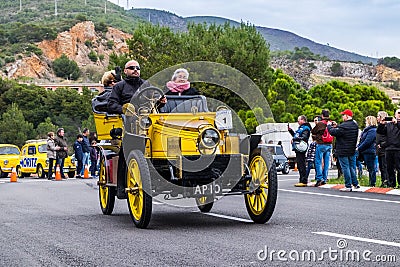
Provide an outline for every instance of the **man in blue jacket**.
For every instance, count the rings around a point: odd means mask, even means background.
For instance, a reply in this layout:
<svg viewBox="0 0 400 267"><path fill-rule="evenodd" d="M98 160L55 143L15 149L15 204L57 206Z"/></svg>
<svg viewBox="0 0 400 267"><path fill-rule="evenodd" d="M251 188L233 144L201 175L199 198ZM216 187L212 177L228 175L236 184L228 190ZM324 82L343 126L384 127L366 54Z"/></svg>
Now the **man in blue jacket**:
<svg viewBox="0 0 400 267"><path fill-rule="evenodd" d="M76 172L76 178L81 178L81 172L83 168L83 152L82 147L83 135L78 133L76 141L74 142L73 147L75 155L75 158L77 161L78 162Z"/></svg>

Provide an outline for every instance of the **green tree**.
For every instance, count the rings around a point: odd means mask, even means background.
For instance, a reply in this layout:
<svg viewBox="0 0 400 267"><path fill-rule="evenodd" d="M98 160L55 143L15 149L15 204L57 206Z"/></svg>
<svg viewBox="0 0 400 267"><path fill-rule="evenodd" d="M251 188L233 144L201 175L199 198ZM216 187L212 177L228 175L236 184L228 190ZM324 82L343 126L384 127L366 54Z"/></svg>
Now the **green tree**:
<svg viewBox="0 0 400 267"><path fill-rule="evenodd" d="M51 132L55 132L57 127L52 122L50 117L47 117L44 122L39 123L39 124L36 129L37 136L35 137L39 139L43 138L47 138L47 133L53 131Z"/></svg>
<svg viewBox="0 0 400 267"><path fill-rule="evenodd" d="M53 69L56 75L56 76L68 79L69 78L73 80L74 80L78 79L80 75L80 71L78 66L76 62L72 60L71 60L64 54L62 54L60 58L55 59L53 62Z"/></svg>
<svg viewBox="0 0 400 267"><path fill-rule="evenodd" d="M331 75L336 77L343 76L344 72L343 68L341 64L337 62L335 62L335 64L334 62L330 68L331 74Z"/></svg>
<svg viewBox="0 0 400 267"><path fill-rule="evenodd" d="M6 112L2 114L0 121L0 143L7 143L14 144L21 147L25 142L25 141L29 139L34 138L34 128L32 123L26 121L22 112L19 108L17 104L13 103L7 110Z"/></svg>

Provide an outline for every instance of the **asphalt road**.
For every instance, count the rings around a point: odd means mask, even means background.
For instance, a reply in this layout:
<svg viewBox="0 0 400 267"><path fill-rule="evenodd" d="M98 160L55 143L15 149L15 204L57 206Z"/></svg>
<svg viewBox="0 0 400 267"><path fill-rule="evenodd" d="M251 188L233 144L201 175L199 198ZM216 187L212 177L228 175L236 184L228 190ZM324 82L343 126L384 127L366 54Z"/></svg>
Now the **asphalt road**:
<svg viewBox="0 0 400 267"><path fill-rule="evenodd" d="M71 180L57 182L33 178L19 179L19 183L9 183L7 179L0 179L0 266L268 266L272 265L321 266L396 266L400 260L400 198L395 196L353 192L343 192L312 187L296 188L292 185L297 181L296 172L288 175L279 175L279 189L277 206L271 220L265 225L256 225L249 221L242 196L225 197L216 203L208 215L199 213L196 208L179 208L160 203L154 203L152 218L148 229L137 229L132 223L125 200L117 200L113 215L107 216L102 214L98 202L98 192L94 180ZM386 260L379 263L375 260Z"/></svg>

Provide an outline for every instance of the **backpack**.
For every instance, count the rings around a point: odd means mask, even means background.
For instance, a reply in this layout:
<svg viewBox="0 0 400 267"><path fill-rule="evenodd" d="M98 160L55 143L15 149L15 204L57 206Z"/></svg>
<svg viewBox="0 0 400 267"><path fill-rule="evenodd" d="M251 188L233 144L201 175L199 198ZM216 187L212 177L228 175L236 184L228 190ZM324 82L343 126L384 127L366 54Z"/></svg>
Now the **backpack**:
<svg viewBox="0 0 400 267"><path fill-rule="evenodd" d="M333 142L333 138L334 138L329 132L327 127L326 127L322 136L321 137L322 141L325 143L331 143ZM322 122L326 124L324 121Z"/></svg>

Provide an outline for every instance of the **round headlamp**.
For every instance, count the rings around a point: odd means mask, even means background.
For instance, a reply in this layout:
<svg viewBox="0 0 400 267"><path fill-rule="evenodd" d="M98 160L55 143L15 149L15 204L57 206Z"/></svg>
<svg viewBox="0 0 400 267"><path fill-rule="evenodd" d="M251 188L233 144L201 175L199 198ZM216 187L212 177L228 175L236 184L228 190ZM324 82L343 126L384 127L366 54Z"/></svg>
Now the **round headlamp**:
<svg viewBox="0 0 400 267"><path fill-rule="evenodd" d="M200 144L202 147L210 149L210 148L214 148L217 146L218 146L220 139L219 132L216 130L212 128L207 128L209 129L205 129L201 134L200 139Z"/></svg>

